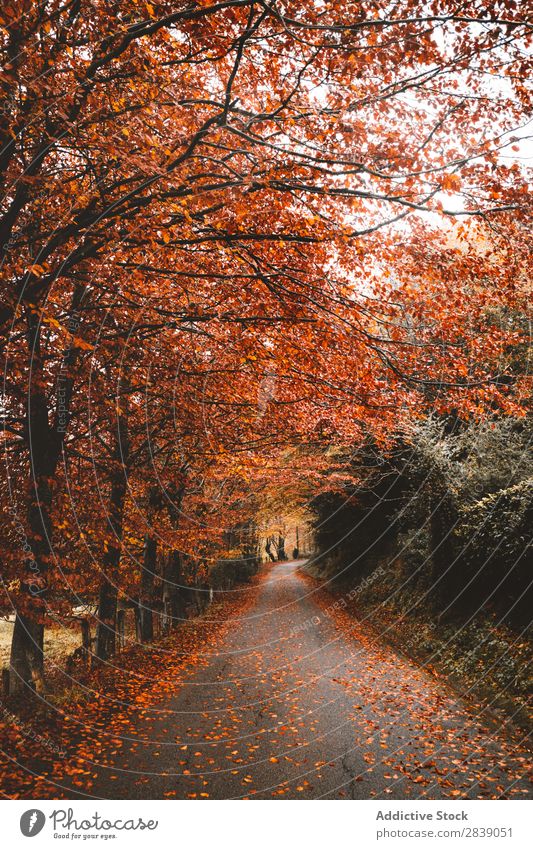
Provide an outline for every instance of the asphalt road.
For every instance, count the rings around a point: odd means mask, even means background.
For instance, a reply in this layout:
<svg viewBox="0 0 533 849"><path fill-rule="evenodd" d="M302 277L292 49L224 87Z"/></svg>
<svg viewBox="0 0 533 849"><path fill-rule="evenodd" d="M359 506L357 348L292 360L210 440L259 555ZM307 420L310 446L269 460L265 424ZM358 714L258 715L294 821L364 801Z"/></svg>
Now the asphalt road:
<svg viewBox="0 0 533 849"><path fill-rule="evenodd" d="M385 798L525 798L527 752L500 731L486 728L446 685L372 637L363 639L338 628L330 615L314 601L312 588L297 571L297 562L275 565L258 589L255 601L241 622L231 629L223 646L204 667L176 686L176 692L138 723L139 741L121 745L111 766L99 767L90 794L102 798Z"/></svg>

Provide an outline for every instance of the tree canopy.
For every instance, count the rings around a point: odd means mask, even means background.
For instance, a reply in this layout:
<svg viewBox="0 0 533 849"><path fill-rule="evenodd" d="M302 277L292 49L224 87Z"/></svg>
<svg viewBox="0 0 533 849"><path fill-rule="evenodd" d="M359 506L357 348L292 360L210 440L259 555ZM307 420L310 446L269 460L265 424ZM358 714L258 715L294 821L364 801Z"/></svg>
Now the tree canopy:
<svg viewBox="0 0 533 849"><path fill-rule="evenodd" d="M408 435L430 412L462 418L525 416L531 388L523 352L528 340L528 177L522 163L529 106L527 45L531 29L519 2L350 2L254 0L113 3L106 0L6 1L0 19L2 109L0 119L2 298L0 313L4 373L2 411L6 471L1 496L9 520L2 541L4 609L18 612L12 668L17 682L43 685L43 628L50 615L68 616L76 604L98 601L99 656L113 652L118 597L180 619L179 590L205 584L218 561L253 550L258 518L282 491L296 503L335 486L328 452L374 440L382 447Z"/></svg>

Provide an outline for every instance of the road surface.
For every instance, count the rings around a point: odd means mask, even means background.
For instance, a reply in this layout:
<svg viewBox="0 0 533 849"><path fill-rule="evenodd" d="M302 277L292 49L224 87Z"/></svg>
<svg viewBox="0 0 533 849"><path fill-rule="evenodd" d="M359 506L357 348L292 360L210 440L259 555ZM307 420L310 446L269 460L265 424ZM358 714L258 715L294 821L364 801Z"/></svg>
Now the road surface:
<svg viewBox="0 0 533 849"><path fill-rule="evenodd" d="M525 775L528 751L501 732L487 729L446 685L370 635L361 640L361 626L347 634L315 600L312 586L298 572L299 562L274 565L255 591L254 602L241 621L230 629L221 648L204 667L176 685L176 692L139 720L137 741L124 741L109 765L98 767L89 795L104 798L313 798L338 799L379 798L524 798L528 791Z"/></svg>

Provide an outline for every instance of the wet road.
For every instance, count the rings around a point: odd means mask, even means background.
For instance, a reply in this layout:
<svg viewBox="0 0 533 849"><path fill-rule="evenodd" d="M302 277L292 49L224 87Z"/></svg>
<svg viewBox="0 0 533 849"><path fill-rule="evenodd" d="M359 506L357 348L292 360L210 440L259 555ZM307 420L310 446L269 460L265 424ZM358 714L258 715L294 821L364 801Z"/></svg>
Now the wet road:
<svg viewBox="0 0 533 849"><path fill-rule="evenodd" d="M98 767L90 795L106 798L431 798L525 797L528 787L524 775L528 753L500 732L486 729L444 684L368 634L355 621L352 632L340 628L326 610L315 602L313 589L298 571L298 563L275 564L260 584L243 620L230 629L220 650L198 671L189 675L158 709L138 722L136 743L124 741L110 765Z"/></svg>

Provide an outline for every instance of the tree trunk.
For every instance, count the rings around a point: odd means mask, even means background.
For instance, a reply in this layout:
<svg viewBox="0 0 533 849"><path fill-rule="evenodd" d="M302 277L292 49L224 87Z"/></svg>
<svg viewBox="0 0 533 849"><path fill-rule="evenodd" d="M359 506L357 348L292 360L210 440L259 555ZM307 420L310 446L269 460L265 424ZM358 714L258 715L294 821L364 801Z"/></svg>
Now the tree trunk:
<svg viewBox="0 0 533 849"><path fill-rule="evenodd" d="M164 572L163 583L163 599L164 611L167 624L171 627L176 627L185 619L185 606L181 586L182 577L181 570L181 558L178 551L172 551L169 556Z"/></svg>
<svg viewBox="0 0 533 849"><path fill-rule="evenodd" d="M118 643L121 650L125 647L125 609L119 609L117 615L117 623Z"/></svg>
<svg viewBox="0 0 533 849"><path fill-rule="evenodd" d="M101 660L106 660L114 654L116 649L116 630L117 598L118 594L117 589L107 578L101 584L99 596L98 616L98 620L96 632L96 657Z"/></svg>
<svg viewBox="0 0 533 849"><path fill-rule="evenodd" d="M43 652L44 630L43 624L35 622L33 618L17 614L14 629L11 647L10 668L10 693L20 693L29 688L39 692L44 691L44 656Z"/></svg>
<svg viewBox="0 0 533 849"><path fill-rule="evenodd" d="M113 536L108 544L103 561L104 578L100 590L96 639L96 657L104 661L114 654L116 647L117 603L118 592L117 584L123 532L123 517L127 486L127 466L129 455L129 443L127 413L126 408L118 414L115 450L114 453L109 515L108 522ZM125 406L125 402L118 398L118 403Z"/></svg>
<svg viewBox="0 0 533 849"><path fill-rule="evenodd" d="M185 606L181 587L182 581L182 568L180 552L172 549L163 568L163 580L162 595L164 615L163 619L167 631L169 627L177 627L185 617ZM185 484L183 483L176 488L172 502L168 504L168 510L173 529L177 530L179 524L183 499L185 491ZM184 476L187 468L185 463L180 470Z"/></svg>
<svg viewBox="0 0 533 849"><path fill-rule="evenodd" d="M157 542L156 538L146 534L145 539L144 553L141 576L141 595L138 606L139 626L139 638L142 643L147 643L153 641L154 632L153 629L153 589L154 579L157 561Z"/></svg>
<svg viewBox="0 0 533 849"><path fill-rule="evenodd" d="M49 425L48 401L45 393L40 344L40 325L36 317L31 315L29 319L28 340L31 357L31 371L29 379L26 439L29 453L31 484L27 514L28 540L25 576L21 583L24 601L16 617L12 640L10 665L12 681L11 692L21 693L27 688L42 690L44 685L43 626L42 621L44 612L43 595L47 586L46 577L52 552L51 547L52 525L50 517L50 510L52 499L50 480L57 466L58 448L55 431Z"/></svg>
<svg viewBox="0 0 533 849"><path fill-rule="evenodd" d="M157 538L148 532L145 536L143 559L141 570L141 591L137 609L138 623L138 638L140 642L145 643L152 642L154 637L153 616L153 591L157 562ZM148 499L148 521L152 523L156 510L161 504L161 495L158 487L152 487L149 492Z"/></svg>
<svg viewBox="0 0 533 849"><path fill-rule="evenodd" d="M28 539L29 551L26 568L26 578L21 583L21 589L25 597L23 608L16 616L11 646L10 667L12 680L10 687L11 693L21 693L28 687L41 693L44 689L44 627L43 623L44 609L43 597L47 586L46 576L52 553L51 546L52 528L50 518L51 492L47 475L43 474L43 469L48 472L48 458L42 454L34 464L34 483L28 511L28 524L30 532ZM32 449L38 454L37 439Z"/></svg>
<svg viewBox="0 0 533 849"><path fill-rule="evenodd" d="M21 692L27 687L40 691L44 690L44 600L47 584L46 576L52 556L52 528L51 511L53 498L52 486L69 421L74 382L72 375L78 353L76 346L71 346L64 354L63 369L66 375L63 381L58 378L55 417L51 424L41 348L41 322L36 312L32 311L28 313L28 343L30 371L25 439L29 454L30 480L27 520L29 529L26 574L21 583L21 590L25 597L23 607L16 617L12 640L10 666L12 682L10 686L11 692ZM85 286L77 285L74 290L69 321L77 315L86 291Z"/></svg>

